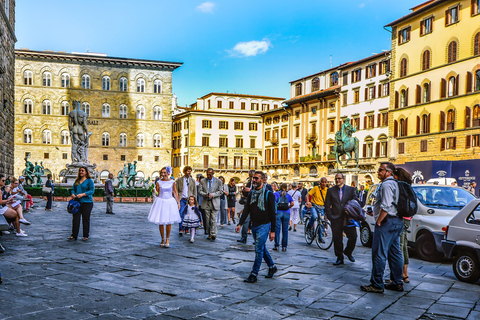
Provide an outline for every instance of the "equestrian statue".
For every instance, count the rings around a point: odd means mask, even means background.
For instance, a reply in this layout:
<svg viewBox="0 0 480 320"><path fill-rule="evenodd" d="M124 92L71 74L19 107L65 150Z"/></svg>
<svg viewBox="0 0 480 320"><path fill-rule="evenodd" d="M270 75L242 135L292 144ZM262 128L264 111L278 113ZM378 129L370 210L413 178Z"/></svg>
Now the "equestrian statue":
<svg viewBox="0 0 480 320"><path fill-rule="evenodd" d="M357 128L352 126L349 118L346 118L340 130L336 132L335 137L335 142L334 151L336 158L337 166L337 170L339 165L343 165L340 159L341 155L347 155L348 158L345 164L346 167L352 158L352 153L353 151L356 163L356 167L359 168L359 142L358 138L352 136L353 133L356 132Z"/></svg>

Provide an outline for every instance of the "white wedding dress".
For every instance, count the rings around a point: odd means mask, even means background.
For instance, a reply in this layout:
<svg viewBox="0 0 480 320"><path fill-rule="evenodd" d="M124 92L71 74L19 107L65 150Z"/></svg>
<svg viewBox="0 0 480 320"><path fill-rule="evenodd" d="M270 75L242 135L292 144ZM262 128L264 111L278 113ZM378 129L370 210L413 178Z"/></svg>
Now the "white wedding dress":
<svg viewBox="0 0 480 320"><path fill-rule="evenodd" d="M160 225L167 225L181 222L181 218L179 213L178 204L175 198L173 197L172 192L174 180L164 181L160 180L156 183L159 185L159 195L155 200L152 206L148 217L148 221L155 224Z"/></svg>

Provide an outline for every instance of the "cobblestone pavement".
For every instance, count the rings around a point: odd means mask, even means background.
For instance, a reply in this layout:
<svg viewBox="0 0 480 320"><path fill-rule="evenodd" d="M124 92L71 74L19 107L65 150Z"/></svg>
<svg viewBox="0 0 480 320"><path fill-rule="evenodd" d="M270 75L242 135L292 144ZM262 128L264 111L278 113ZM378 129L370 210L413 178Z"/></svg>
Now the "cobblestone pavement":
<svg viewBox="0 0 480 320"><path fill-rule="evenodd" d="M480 319L480 286L462 283L455 279L449 262L432 264L412 258L410 266L411 284L406 284L404 293L387 291L383 294L364 293L358 288L362 284L368 284L371 264L370 249L358 245L354 253L357 262L334 267L333 248L323 252L314 244L306 245L300 225L299 232L290 232L288 252L271 252L279 270L273 279L265 279L266 269L263 263L257 284L247 284L243 282L251 269L254 256L251 237L247 246L237 244L233 226L220 227L217 241L213 243L204 238L202 229L194 244L188 243L188 237L179 238L177 232L171 232L171 248L161 248L158 227L147 222L149 204L115 204L115 216L105 215L105 203L95 203L91 221L91 236L88 242L70 242L65 239L70 235L71 217L65 210L66 203L58 203L53 212L44 211L41 204L25 218L32 220L32 225L24 228L30 236L18 239L14 234L6 235L0 241L8 250L0 256L0 269L5 282L0 287L0 319L153 319L413 319Z"/></svg>

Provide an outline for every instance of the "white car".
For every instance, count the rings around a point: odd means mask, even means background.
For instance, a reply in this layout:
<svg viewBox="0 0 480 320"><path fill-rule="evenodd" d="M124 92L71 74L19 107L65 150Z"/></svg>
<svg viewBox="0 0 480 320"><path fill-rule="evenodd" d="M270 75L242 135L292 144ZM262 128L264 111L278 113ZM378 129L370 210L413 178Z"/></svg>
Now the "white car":
<svg viewBox="0 0 480 320"><path fill-rule="evenodd" d="M418 209L417 214L413 217L407 234L407 238L409 245L415 248L418 255L422 260L431 261L439 261L444 255L441 242L444 237L444 231L441 229L446 227L452 218L456 214L467 204L475 198L471 193L462 188L453 186L420 184L422 185L411 185L418 196ZM372 240L372 233L374 229L375 222L372 216L366 214L366 220L361 224L360 235L360 239L363 246L371 246ZM372 210L379 184L371 186L367 197L365 209L367 211Z"/></svg>

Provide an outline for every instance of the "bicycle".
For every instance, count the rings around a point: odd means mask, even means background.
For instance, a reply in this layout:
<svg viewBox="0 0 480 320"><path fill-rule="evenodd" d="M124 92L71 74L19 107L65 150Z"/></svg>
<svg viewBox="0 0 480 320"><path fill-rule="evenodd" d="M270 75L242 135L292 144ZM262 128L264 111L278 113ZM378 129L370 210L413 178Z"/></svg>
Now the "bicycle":
<svg viewBox="0 0 480 320"><path fill-rule="evenodd" d="M317 219L312 228L308 231L308 225L311 218L311 213L306 213L304 220L304 231L305 239L308 245L309 245L315 240L318 247L323 250L328 250L332 245L333 241L333 237L332 230L330 222L324 219L320 213ZM311 231L314 230L314 232Z"/></svg>

